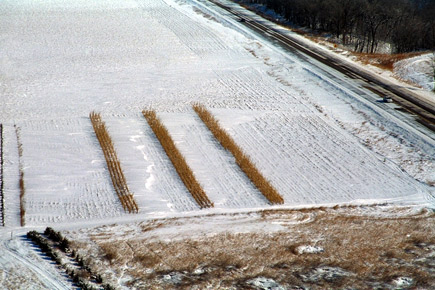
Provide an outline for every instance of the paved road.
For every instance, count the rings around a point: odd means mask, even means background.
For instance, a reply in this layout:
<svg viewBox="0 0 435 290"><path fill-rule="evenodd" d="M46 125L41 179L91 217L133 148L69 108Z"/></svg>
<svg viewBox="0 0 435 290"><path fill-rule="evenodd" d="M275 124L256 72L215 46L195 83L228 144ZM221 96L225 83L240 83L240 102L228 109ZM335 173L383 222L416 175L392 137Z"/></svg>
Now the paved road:
<svg viewBox="0 0 435 290"><path fill-rule="evenodd" d="M353 95L358 98L363 98L368 102L375 106L383 109L393 120L397 118L402 122L412 131L418 131L418 134L425 139L431 139L429 143L435 142L435 106L417 95L408 89L396 85L382 78L376 76L368 72L363 71L356 66L353 66L337 57L323 53L320 49L312 48L308 48L300 41L288 35L284 35L277 30L267 24L267 21L261 21L254 19L246 14L240 9L232 8L214 0L208 0L230 13L244 25L263 37L282 47L292 54L297 56L302 60L316 67L316 71L320 72L318 77L326 80L349 94ZM382 97L388 95L393 99L394 104L386 103L382 102Z"/></svg>

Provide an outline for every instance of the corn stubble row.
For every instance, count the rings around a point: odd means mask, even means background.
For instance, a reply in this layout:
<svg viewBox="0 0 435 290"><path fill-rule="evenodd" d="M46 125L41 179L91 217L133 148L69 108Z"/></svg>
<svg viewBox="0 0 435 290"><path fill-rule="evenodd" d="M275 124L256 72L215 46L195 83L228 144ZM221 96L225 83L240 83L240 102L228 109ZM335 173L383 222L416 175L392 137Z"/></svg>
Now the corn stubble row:
<svg viewBox="0 0 435 290"><path fill-rule="evenodd" d="M19 198L20 202L20 224L21 226L25 226L25 215L26 217L25 200L24 198L25 196L24 171L22 161L23 151L20 134L21 134L20 128L18 126L14 125L17 140L19 165L19 184L20 194Z"/></svg>
<svg viewBox="0 0 435 290"><path fill-rule="evenodd" d="M187 163L184 157L177 148L168 131L156 115L155 111L149 110L144 110L142 113L168 156L181 179L192 196L200 207L201 208L209 208L215 205L210 201L205 192L194 176L193 172Z"/></svg>
<svg viewBox="0 0 435 290"><path fill-rule="evenodd" d="M100 114L93 112L90 115L90 117L94 130L103 152L108 168L114 188L119 198L124 209L130 213L138 213L138 206L133 196L130 192L124 175L113 144L104 123L101 118Z"/></svg>
<svg viewBox="0 0 435 290"><path fill-rule="evenodd" d="M235 158L236 162L240 168L264 196L268 199L271 204L284 204L284 199L270 183L261 173L250 159L236 143L226 131L222 128L217 120L203 105L196 104L193 105L193 109L223 147L229 151Z"/></svg>

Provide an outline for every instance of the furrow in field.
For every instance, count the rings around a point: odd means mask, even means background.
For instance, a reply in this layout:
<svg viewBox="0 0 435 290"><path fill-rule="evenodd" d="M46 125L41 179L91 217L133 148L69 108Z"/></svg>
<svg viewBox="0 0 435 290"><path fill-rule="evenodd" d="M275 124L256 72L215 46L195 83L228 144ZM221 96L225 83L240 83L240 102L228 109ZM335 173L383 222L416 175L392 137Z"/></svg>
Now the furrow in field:
<svg viewBox="0 0 435 290"><path fill-rule="evenodd" d="M211 100L210 104L206 103L205 105L215 107L219 104L225 107L229 107L253 110L281 110L285 108L286 110L300 112L308 112L312 110L305 105L299 98L299 96L295 93L288 92L286 88L269 77L250 67L243 67L234 72L216 72L219 78L220 83L230 92L232 98L226 98L221 101L215 99Z"/></svg>
<svg viewBox="0 0 435 290"><path fill-rule="evenodd" d="M219 144L212 134L197 116L192 112L188 113L160 113L159 115L164 123L180 151L183 155L207 194L214 203L215 207L220 208L236 208L259 207L267 206L268 202L254 186L237 165L233 156Z"/></svg>
<svg viewBox="0 0 435 290"><path fill-rule="evenodd" d="M158 19L158 21L174 33L182 43L188 47L197 55L201 57L221 51L228 51L229 47L222 42L216 34L212 32L203 25L201 25L196 21L191 18L194 17L200 17L192 12L192 15L188 16L179 10L172 7L163 1L156 1L161 5L143 3L144 10L153 18Z"/></svg>
<svg viewBox="0 0 435 290"><path fill-rule="evenodd" d="M356 200L381 200L385 199L410 200L412 195L420 199L428 195L428 189L424 186L399 170L394 164L380 159L376 154L368 150L358 143L356 139L330 124L316 114L299 114L280 112L246 112L230 110L213 110L215 114L239 144L244 148L261 170L283 196L287 204L306 204L350 202Z"/></svg>

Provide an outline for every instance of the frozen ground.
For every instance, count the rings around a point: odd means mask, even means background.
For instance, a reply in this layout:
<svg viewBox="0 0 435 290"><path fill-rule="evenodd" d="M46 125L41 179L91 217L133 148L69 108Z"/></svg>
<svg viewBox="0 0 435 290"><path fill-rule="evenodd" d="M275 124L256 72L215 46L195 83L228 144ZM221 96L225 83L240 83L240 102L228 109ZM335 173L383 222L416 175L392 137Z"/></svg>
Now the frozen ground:
<svg viewBox="0 0 435 290"><path fill-rule="evenodd" d="M4 127L4 184L6 227L0 230L2 240L19 227L19 167L24 171L26 222L27 229L54 225L65 228L176 216L243 211L272 208L239 170L230 154L222 149L191 109L192 102L200 102L210 109L284 197L286 208L318 205L391 203L434 207L434 196L435 169L434 164L435 148L433 142L408 139L409 134L393 122L384 122L384 116L375 109L354 100L330 83L317 77L308 65L272 46L206 2L189 0L100 0L86 1L48 0L2 0L0 4L0 121ZM214 209L200 210L181 182L141 113L146 108L155 108L214 204ZM88 117L91 111L101 112L115 146L129 186L139 206L139 215L125 214L113 189L102 153ZM0 263L0 269L20 269L21 261L10 258ZM20 159L15 127L19 130L22 154ZM30 284L51 286L40 280ZM31 276L38 271L27 268ZM3 242L1 249L9 247Z"/></svg>

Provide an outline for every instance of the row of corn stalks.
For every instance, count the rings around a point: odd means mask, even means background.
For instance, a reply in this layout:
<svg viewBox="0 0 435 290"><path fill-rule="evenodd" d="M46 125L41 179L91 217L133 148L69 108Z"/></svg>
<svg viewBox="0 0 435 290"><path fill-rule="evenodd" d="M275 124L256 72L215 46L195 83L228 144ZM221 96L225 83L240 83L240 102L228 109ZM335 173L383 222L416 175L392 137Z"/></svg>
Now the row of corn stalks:
<svg viewBox="0 0 435 290"><path fill-rule="evenodd" d="M236 143L226 131L222 128L217 120L203 105L196 104L193 105L193 109L223 147L229 151L235 158L236 162L240 168L271 204L283 204L284 200L282 197L266 178L261 173L250 159Z"/></svg>
<svg viewBox="0 0 435 290"><path fill-rule="evenodd" d="M125 210L131 213L134 212L138 213L138 206L133 196L130 192L116 153L114 147L113 143L104 123L101 118L100 114L93 112L90 115L90 117L94 130L99 142L103 152L111 178L114 188L119 198L124 209Z"/></svg>
<svg viewBox="0 0 435 290"><path fill-rule="evenodd" d="M19 174L20 202L20 224L21 226L25 226L25 217L26 213L25 204L25 190L24 177L24 173L22 161L23 151L20 134L21 134L20 128L14 124L17 140L19 164Z"/></svg>
<svg viewBox="0 0 435 290"><path fill-rule="evenodd" d="M149 110L143 112L143 114L149 125L158 139L181 179L197 203L201 208L207 208L215 206L209 199L201 186L194 176L193 172L187 163L184 157L177 148L168 131L156 115L155 111Z"/></svg>

